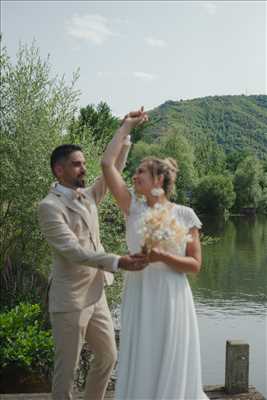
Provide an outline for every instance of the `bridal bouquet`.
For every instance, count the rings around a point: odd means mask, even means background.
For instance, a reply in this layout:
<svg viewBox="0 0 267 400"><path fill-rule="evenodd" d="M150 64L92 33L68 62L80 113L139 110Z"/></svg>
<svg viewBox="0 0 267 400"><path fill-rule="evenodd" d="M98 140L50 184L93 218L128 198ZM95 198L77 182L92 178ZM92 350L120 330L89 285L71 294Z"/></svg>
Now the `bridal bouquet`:
<svg viewBox="0 0 267 400"><path fill-rule="evenodd" d="M179 250L180 246L191 240L191 237L188 233L188 229L178 223L176 219L172 216L169 208L158 203L153 208L149 208L145 211L141 220L141 224L139 232L142 238L142 247L149 253L155 247L175 253Z"/></svg>

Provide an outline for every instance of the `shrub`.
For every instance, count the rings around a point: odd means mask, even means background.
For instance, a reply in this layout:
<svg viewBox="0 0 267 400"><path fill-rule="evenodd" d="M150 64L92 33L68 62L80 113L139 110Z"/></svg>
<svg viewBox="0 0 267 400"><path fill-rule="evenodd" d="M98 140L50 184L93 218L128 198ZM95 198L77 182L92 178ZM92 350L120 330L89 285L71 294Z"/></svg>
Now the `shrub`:
<svg viewBox="0 0 267 400"><path fill-rule="evenodd" d="M198 184L193 193L193 199L194 205L198 211L205 213L216 214L223 214L225 210L229 210L232 206L234 202L235 198L235 194L232 182L231 177L222 175L209 175L200 179Z"/></svg>
<svg viewBox="0 0 267 400"><path fill-rule="evenodd" d="M13 367L23 370L30 373L36 372L44 376L49 376L53 365L53 345L51 331L43 329L43 320L40 306L36 304L32 304L20 303L18 306L7 312L0 314L0 354L1 374L5 369L9 369Z"/></svg>
<svg viewBox="0 0 267 400"><path fill-rule="evenodd" d="M8 257L2 269L0 269L0 312L3 312L12 309L20 303L40 304L44 309L46 299L47 277L40 271L29 265L12 264L12 260Z"/></svg>

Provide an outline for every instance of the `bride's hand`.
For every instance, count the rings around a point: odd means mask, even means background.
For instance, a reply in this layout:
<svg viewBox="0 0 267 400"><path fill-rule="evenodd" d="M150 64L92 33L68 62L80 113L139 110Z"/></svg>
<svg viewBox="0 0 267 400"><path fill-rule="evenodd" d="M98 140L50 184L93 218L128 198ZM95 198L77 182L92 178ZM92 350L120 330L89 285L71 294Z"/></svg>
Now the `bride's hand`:
<svg viewBox="0 0 267 400"><path fill-rule="evenodd" d="M144 108L143 106L139 109L141 110L129 112L124 118L122 122L122 125L127 126L131 129L132 129L141 124L147 121L148 121L148 116L146 112L144 112Z"/></svg>
<svg viewBox="0 0 267 400"><path fill-rule="evenodd" d="M158 262L164 261L163 260L164 252L158 248L152 248L150 252L147 254L149 263Z"/></svg>

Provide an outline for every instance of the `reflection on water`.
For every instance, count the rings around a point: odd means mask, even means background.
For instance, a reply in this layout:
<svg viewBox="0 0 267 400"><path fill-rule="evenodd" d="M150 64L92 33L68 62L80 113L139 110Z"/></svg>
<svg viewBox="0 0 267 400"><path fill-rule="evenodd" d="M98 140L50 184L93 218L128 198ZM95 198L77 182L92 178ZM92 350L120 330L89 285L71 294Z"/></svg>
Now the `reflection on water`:
<svg viewBox="0 0 267 400"><path fill-rule="evenodd" d="M267 303L263 301L262 303L256 303L252 295L241 294L242 296L241 298L235 297L228 299L215 298L209 299L205 298L204 301L202 296L201 291L194 291L194 297L197 311L198 315L208 315L215 318L217 314L221 319L221 317L249 315L251 314L259 317L259 321L265 318L266 308ZM264 300L264 298L261 299Z"/></svg>
<svg viewBox="0 0 267 400"><path fill-rule="evenodd" d="M190 282L194 295L199 323L202 354L203 372L203 379L205 384L213 384L224 383L225 344L227 339L239 339L248 342L250 346L250 384L254 385L267 397L267 390L265 383L267 372L266 366L267 352L267 322L266 318L267 300L267 217L263 216L255 217L232 217L227 222L213 218L202 218L204 234L219 237L219 241L203 247L203 266L200 274L196 277L190 277Z"/></svg>
<svg viewBox="0 0 267 400"><path fill-rule="evenodd" d="M201 298L206 298L211 300L215 298L230 299L236 298L243 299L250 295L254 302L263 304L267 298L267 277L266 273L267 269L267 218L263 216L256 218L232 218L226 222L214 219L204 220L204 233L219 237L220 240L214 243L203 247L203 265L201 273L197 277L190 280L192 288L201 289Z"/></svg>

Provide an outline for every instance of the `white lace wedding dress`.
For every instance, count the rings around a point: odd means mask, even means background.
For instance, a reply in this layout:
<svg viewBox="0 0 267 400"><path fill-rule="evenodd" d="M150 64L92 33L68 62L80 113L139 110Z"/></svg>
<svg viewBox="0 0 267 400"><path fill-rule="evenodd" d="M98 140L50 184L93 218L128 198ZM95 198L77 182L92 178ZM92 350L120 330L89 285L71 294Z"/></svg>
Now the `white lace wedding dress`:
<svg viewBox="0 0 267 400"><path fill-rule="evenodd" d="M163 263L154 263L140 272L126 272L121 313L121 332L117 382L115 396L115 400L201 400L208 399L202 389L199 336L196 315L191 290L185 273L176 273ZM127 242L130 253L140 252L140 239L139 229L140 217L147 207L146 203L138 200L133 193L129 215L126 222L126 232ZM202 224L192 209L184 206L174 205L171 211L176 217L179 223L189 228L195 226L200 228Z"/></svg>

